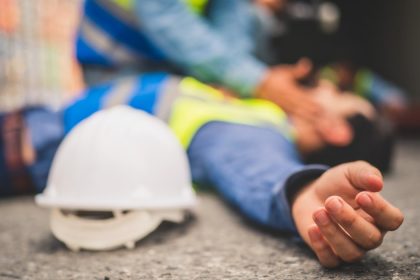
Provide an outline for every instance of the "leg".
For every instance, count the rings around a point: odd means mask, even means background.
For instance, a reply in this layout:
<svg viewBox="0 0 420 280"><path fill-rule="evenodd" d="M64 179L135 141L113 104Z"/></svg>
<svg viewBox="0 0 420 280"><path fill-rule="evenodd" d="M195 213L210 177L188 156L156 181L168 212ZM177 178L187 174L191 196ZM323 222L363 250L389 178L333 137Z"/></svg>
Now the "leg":
<svg viewBox="0 0 420 280"><path fill-rule="evenodd" d="M22 194L30 192L33 192L33 185L31 182L28 168L28 164L32 162L33 158L25 152L28 151L29 141L27 141L26 133L26 129L24 125L24 119L21 112L13 112L1 115L0 116L0 196L15 194Z"/></svg>
<svg viewBox="0 0 420 280"><path fill-rule="evenodd" d="M37 192L42 192L46 186L49 172L54 156L64 136L64 127L61 114L60 112L54 112L46 108L38 107L28 108L23 111L24 113L25 124L27 128L28 137L31 145L34 151L35 157L33 163L28 167Z"/></svg>
<svg viewBox="0 0 420 280"><path fill-rule="evenodd" d="M63 136L61 118L58 114L39 107L33 107L0 116L0 196L40 192L44 189L53 157Z"/></svg>

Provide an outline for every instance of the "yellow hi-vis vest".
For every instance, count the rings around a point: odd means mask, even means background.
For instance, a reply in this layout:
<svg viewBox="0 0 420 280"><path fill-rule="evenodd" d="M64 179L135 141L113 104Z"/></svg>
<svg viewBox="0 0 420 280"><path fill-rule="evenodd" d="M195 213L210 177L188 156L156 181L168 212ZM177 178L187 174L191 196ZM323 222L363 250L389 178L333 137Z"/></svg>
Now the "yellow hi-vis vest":
<svg viewBox="0 0 420 280"><path fill-rule="evenodd" d="M179 95L174 101L168 121L169 125L183 146L187 149L195 134L201 127L207 123L214 121L219 121L258 126L267 126L277 130L292 142L294 136L294 132L283 110L273 103L269 101L260 99L241 99L228 97L218 90L202 83L191 77L186 77L181 80L179 84Z"/></svg>

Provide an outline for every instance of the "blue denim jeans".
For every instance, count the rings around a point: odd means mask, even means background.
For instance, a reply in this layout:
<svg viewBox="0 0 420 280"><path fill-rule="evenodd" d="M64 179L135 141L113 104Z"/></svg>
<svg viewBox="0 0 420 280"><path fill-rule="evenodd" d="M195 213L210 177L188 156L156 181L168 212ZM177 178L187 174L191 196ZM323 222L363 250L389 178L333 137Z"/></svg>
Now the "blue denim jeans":
<svg viewBox="0 0 420 280"><path fill-rule="evenodd" d="M57 150L59 145L64 137L64 127L62 119L61 112L55 112L42 107L33 107L35 108L30 108L24 111L24 116L32 144L33 147L36 152L36 161L29 167L29 171L36 189L38 192L42 192L46 185L49 171L52 163L53 158Z"/></svg>

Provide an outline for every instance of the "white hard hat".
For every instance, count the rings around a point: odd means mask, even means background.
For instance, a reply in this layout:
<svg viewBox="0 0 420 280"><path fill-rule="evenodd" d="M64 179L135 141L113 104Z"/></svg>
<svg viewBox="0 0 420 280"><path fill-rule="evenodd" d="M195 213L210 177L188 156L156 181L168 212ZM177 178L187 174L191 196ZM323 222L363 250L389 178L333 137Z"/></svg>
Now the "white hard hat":
<svg viewBox="0 0 420 280"><path fill-rule="evenodd" d="M196 198L191 185L191 179L186 155L178 141L167 126L160 120L141 111L125 106L119 106L96 113L79 124L65 137L55 156L44 193L36 196L36 201L39 205L52 208L51 223L53 234L72 249L106 250L122 246L132 247L134 243L155 229L164 220L182 222L185 210L190 208L195 204ZM113 213L111 218L92 218L88 213L106 213Z"/></svg>

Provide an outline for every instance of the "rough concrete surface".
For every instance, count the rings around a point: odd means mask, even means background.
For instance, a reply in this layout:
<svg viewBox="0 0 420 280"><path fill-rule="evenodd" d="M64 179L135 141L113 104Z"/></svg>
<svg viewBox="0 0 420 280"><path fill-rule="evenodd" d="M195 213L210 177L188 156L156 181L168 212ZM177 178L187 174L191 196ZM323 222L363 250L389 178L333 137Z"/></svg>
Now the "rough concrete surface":
<svg viewBox="0 0 420 280"><path fill-rule="evenodd" d="M158 231L139 243L134 250L118 250L98 253L86 252L73 253L69 251L50 234L48 226L48 211L35 206L31 197L24 197L0 200L0 279L195 279L420 279L420 140L404 140L398 144L396 171L386 179L385 196L403 210L406 218L401 230L388 234L382 247L372 252L359 264L346 265L334 270L328 270L321 268L309 250L286 236L256 228L248 223L213 194L200 194L201 203L197 210L196 216L184 225L163 224Z"/></svg>

